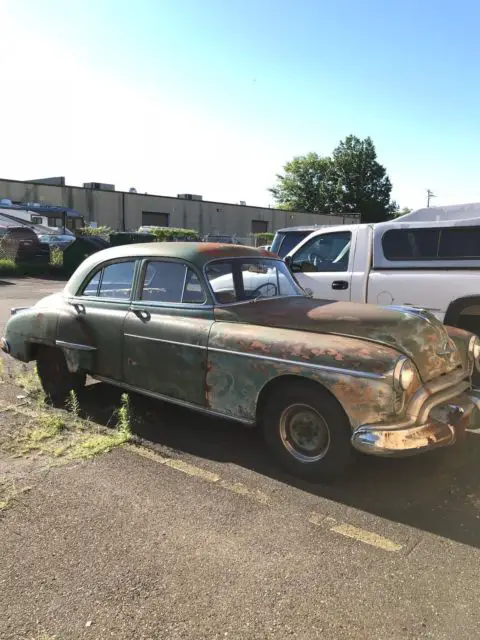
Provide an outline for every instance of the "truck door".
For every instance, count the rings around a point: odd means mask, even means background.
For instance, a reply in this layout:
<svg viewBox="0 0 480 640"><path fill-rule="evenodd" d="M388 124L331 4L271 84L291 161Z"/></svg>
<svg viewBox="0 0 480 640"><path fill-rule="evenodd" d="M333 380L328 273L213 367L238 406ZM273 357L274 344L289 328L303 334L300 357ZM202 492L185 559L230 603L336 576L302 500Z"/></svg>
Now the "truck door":
<svg viewBox="0 0 480 640"><path fill-rule="evenodd" d="M354 236L350 230L338 230L329 232L327 231L311 236L290 254L289 261L290 268L295 277L304 289L311 290L314 298L343 301L351 301L351 290L354 248Z"/></svg>

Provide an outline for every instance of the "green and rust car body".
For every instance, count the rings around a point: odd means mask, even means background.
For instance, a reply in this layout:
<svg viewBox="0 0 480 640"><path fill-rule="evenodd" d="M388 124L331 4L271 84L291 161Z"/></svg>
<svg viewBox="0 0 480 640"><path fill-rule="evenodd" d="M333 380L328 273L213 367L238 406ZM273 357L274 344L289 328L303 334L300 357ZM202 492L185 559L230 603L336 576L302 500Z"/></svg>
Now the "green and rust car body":
<svg viewBox="0 0 480 640"><path fill-rule="evenodd" d="M100 380L167 401L253 425L258 421L267 395L295 380L313 381L327 390L341 405L351 425L351 443L359 451L380 455L405 455L455 443L467 427L478 426L478 399L471 387L471 375L480 355L478 339L466 332L444 326L428 313L411 309L315 300L300 291L294 296L265 298L230 304L218 304L204 271L216 261L256 258L279 261L276 255L242 246L201 243L158 243L115 247L95 254L84 261L61 293L40 300L34 307L15 312L8 323L2 349L24 363L35 359L39 344L62 349L71 372L81 370ZM140 282L147 260L181 261L196 273L206 295L203 304L148 303L140 299ZM131 296L125 301L82 295L83 287L92 274L106 265L125 260L135 260L135 273ZM405 362L413 363L411 383L406 390L398 386L398 371Z"/></svg>

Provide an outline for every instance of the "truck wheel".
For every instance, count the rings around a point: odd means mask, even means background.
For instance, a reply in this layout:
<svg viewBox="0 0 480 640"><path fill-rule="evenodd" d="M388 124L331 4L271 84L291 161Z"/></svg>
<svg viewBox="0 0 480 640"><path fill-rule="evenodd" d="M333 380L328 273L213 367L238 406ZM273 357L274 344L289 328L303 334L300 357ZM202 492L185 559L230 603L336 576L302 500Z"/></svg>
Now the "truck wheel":
<svg viewBox="0 0 480 640"><path fill-rule="evenodd" d="M466 315L464 316L460 316L458 324L458 327L474 334L480 337L480 322L478 316L472 316ZM474 367L472 378L472 385L476 388L480 388L480 372Z"/></svg>
<svg viewBox="0 0 480 640"><path fill-rule="evenodd" d="M294 475L313 481L329 480L344 473L354 460L355 452L350 441L352 432L348 418L339 403L322 386L305 383L295 383L288 386L282 387L268 397L261 420L264 437L268 447L283 467Z"/></svg>
<svg viewBox="0 0 480 640"><path fill-rule="evenodd" d="M86 374L82 372L71 373L68 368L63 352L59 349L40 346L37 355L37 371L43 389L47 397L56 403L63 403L68 397L72 390L78 392L84 387L86 379Z"/></svg>

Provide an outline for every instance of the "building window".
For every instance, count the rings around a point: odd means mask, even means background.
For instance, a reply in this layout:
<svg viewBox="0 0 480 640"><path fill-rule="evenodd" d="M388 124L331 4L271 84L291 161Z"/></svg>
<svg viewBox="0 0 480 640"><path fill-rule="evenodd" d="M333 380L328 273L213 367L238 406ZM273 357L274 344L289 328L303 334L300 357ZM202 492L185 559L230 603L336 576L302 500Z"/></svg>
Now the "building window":
<svg viewBox="0 0 480 640"><path fill-rule="evenodd" d="M268 232L268 221L258 220L252 220L251 223L251 232L255 234L258 233L263 233Z"/></svg>
<svg viewBox="0 0 480 640"><path fill-rule="evenodd" d="M142 213L142 226L148 226L169 227L169 213L156 212L144 211Z"/></svg>
<svg viewBox="0 0 480 640"><path fill-rule="evenodd" d="M390 230L385 233L382 239L382 247L386 259L392 261L450 260L478 259L480 255L480 227L450 227L448 228L424 229L406 229Z"/></svg>

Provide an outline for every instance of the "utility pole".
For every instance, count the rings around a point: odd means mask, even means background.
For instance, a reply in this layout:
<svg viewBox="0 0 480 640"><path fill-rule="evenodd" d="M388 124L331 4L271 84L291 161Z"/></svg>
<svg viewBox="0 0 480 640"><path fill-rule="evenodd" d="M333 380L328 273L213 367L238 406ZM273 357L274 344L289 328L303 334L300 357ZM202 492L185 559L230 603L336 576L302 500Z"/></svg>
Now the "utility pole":
<svg viewBox="0 0 480 640"><path fill-rule="evenodd" d="M430 202L431 198L432 198L436 197L434 193L429 189L427 189L427 207L430 207Z"/></svg>

